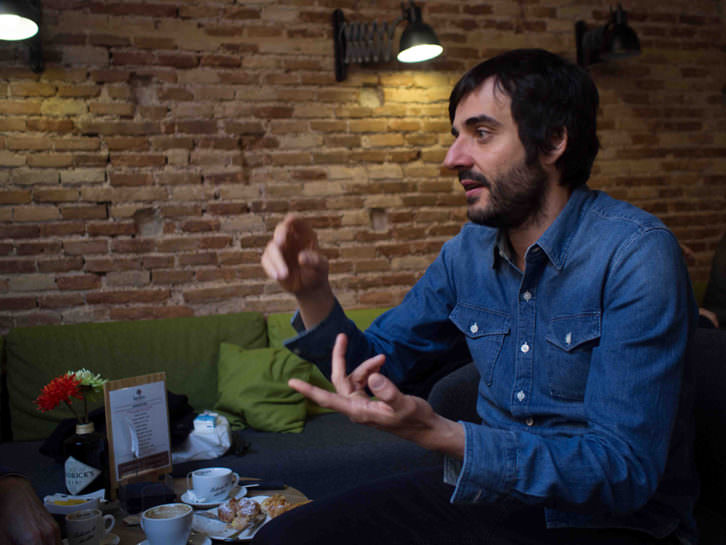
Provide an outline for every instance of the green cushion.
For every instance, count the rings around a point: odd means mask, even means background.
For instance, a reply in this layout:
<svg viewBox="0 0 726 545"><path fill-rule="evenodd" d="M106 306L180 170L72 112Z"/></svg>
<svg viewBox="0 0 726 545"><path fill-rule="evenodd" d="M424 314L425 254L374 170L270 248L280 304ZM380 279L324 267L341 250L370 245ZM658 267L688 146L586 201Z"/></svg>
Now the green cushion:
<svg viewBox="0 0 726 545"><path fill-rule="evenodd" d="M325 387L332 388L322 376L319 370L284 348L267 348L246 350L231 343L221 343L219 352L218 375L219 398L215 408L229 417L233 429L247 425L260 431L300 433L303 429L308 411L307 399L287 385L288 378L297 378L319 384Z"/></svg>
<svg viewBox="0 0 726 545"><path fill-rule="evenodd" d="M107 379L116 379L165 371L169 391L187 395L190 403L197 410L213 408L217 398L217 361L220 342L230 342L249 348L265 347L266 343L266 329L263 315L255 311L236 314L135 321L43 326L13 329L6 337L7 375L13 436L14 440L32 440L47 437L62 418L72 417L72 413L64 406L45 413L40 412L33 402L43 387L53 378L68 371L85 367ZM89 410L103 404L100 400L90 405Z"/></svg>
<svg viewBox="0 0 726 545"><path fill-rule="evenodd" d="M296 336L297 333L290 323L293 313L273 313L268 316L267 321L269 346L273 348L281 348L284 346L283 341L292 337ZM372 322L380 315L388 309L386 308L369 308L367 309L361 309L347 310L346 314L359 328L363 330L369 327Z"/></svg>
<svg viewBox="0 0 726 545"><path fill-rule="evenodd" d="M707 281L694 281L693 284L694 296L697 304L701 307L705 293L708 283Z"/></svg>

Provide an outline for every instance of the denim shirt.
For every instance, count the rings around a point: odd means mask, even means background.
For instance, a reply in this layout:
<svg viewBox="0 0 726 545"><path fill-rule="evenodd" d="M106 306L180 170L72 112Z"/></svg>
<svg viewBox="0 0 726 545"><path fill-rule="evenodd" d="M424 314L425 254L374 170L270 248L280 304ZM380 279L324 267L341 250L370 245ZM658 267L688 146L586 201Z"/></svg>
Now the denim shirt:
<svg viewBox="0 0 726 545"><path fill-rule="evenodd" d="M292 321L299 334L285 344L329 373L331 348L336 334L344 331L349 336L348 370L377 353L386 354L383 372L398 384L434 372L444 363L474 361L480 374L477 408L482 423L464 423L466 442L462 461L447 460L445 473L456 477L451 502L496 502L508 498L543 505L548 527L625 527L643 530L659 538L675 532L684 543L695 542L695 524L692 513L697 493L688 376L684 371L685 352L697 311L678 241L658 219L631 205L584 187L575 190L562 212L526 254L523 272L509 258L497 230L469 223L443 247L438 257L399 305L382 315L363 333L345 316L339 303L322 323L306 332L298 314Z"/></svg>

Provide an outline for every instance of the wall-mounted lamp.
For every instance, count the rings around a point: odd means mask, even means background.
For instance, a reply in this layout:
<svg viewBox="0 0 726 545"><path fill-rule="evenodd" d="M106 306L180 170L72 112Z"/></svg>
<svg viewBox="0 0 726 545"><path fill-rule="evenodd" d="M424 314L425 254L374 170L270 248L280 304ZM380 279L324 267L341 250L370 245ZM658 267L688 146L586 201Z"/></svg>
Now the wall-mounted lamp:
<svg viewBox="0 0 726 545"><path fill-rule="evenodd" d="M400 62L411 63L429 60L440 55L443 49L433 29L422 21L421 9L409 0L409 4L401 3L402 16L391 23L385 22L381 24L377 22L368 23L346 22L342 10L336 9L333 14L333 33L335 53L335 72L337 81L343 81L346 77L348 64L356 63L387 62L392 58L392 45L396 26L404 20L408 23L401 36L397 58Z"/></svg>
<svg viewBox="0 0 726 545"><path fill-rule="evenodd" d="M634 30L627 23L626 13L619 3L616 11L610 10L610 19L606 25L588 30L586 25L582 20L575 23L575 35L577 51L577 62L579 66L585 67L598 62L623 58L640 54L641 50L638 37Z"/></svg>
<svg viewBox="0 0 726 545"><path fill-rule="evenodd" d="M39 3L31 0L0 0L0 39L13 41L29 39L38 33L40 17Z"/></svg>
<svg viewBox="0 0 726 545"><path fill-rule="evenodd" d="M41 42L38 33L40 24L41 12L40 0L0 0L0 40L9 41L27 41L31 67L34 72L41 72L43 68L43 58Z"/></svg>

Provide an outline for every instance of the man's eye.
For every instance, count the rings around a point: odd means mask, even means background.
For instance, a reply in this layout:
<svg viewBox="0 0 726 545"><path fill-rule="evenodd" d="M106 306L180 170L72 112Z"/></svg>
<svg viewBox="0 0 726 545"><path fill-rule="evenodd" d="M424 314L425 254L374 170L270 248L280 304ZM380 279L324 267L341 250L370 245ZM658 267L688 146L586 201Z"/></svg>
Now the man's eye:
<svg viewBox="0 0 726 545"><path fill-rule="evenodd" d="M476 131L477 138L481 139L485 139L489 137L491 133L488 129L484 128L477 128Z"/></svg>

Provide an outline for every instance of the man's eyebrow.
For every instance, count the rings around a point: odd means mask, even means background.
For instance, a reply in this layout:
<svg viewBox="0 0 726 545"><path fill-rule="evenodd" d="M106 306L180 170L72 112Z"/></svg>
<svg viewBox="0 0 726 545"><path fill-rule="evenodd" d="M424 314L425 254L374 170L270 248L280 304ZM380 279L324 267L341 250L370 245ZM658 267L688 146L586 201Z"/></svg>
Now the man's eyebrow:
<svg viewBox="0 0 726 545"><path fill-rule="evenodd" d="M481 115L471 117L464 121L464 125L471 128L482 123L488 124L493 127L499 127L502 123L491 117L485 114L479 114ZM451 132L454 137L458 136L458 130L452 126Z"/></svg>
<svg viewBox="0 0 726 545"><path fill-rule="evenodd" d="M495 119L485 114L479 114L481 115L470 117L463 123L467 126L471 126L476 125L481 123L485 123L494 126L499 126L502 124Z"/></svg>

